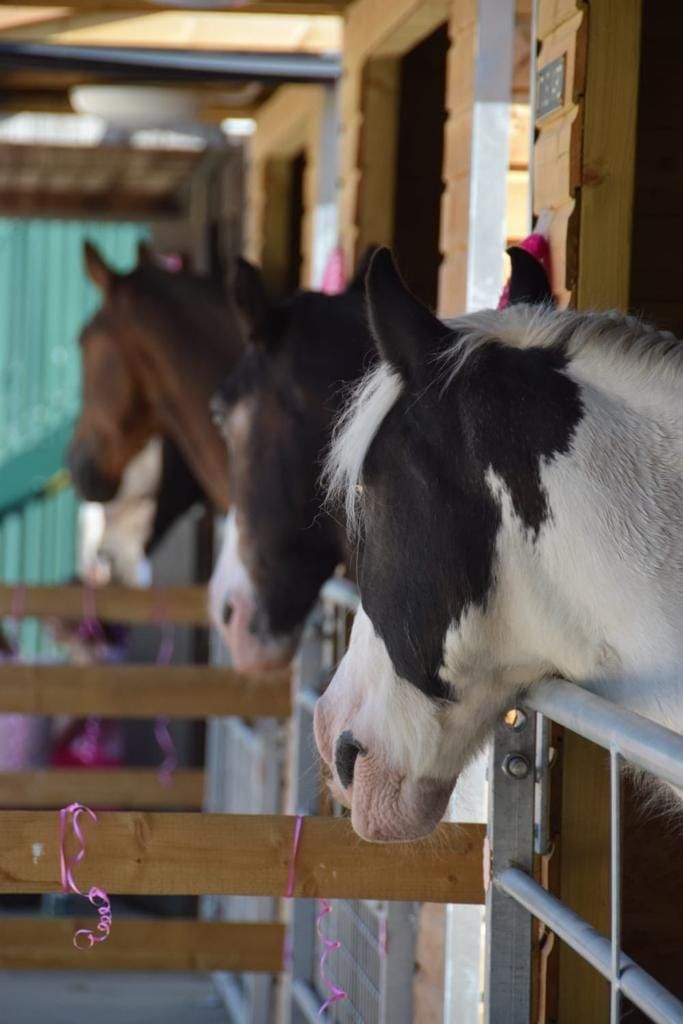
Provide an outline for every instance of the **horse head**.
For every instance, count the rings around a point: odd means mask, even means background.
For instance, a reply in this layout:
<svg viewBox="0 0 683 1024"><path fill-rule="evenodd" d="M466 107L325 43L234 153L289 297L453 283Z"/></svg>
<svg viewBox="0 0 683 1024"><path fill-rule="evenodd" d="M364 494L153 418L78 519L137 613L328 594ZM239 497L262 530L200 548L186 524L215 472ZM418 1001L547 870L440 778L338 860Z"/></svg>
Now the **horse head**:
<svg viewBox="0 0 683 1024"><path fill-rule="evenodd" d="M117 496L125 468L159 429L158 419L147 397L143 383L121 335L121 312L126 300L126 276L118 274L108 266L94 246L86 241L84 248L84 262L87 275L98 288L102 299L101 307L80 334L83 405L68 451L67 460L75 487L83 498L90 501L107 502Z"/></svg>
<svg viewBox="0 0 683 1024"><path fill-rule="evenodd" d="M362 604L353 626L349 648L314 713L317 747L330 770L334 795L351 808L353 826L365 838L383 841L413 839L430 832L442 817L459 773L485 742L498 716L513 704L521 685L539 678L550 666L541 645L526 647L522 628L508 648L511 625L498 614L502 570L498 554L508 516L517 521L523 542L531 545L552 517L538 467L567 451L582 411L577 387L563 372L564 358L555 351L516 351L493 340L478 348L468 344L466 316L454 324L441 322L406 290L386 249L378 251L367 277L368 313L382 361L364 381L341 420L326 473L332 494L345 500L347 519L357 535L357 571ZM518 278L536 270L523 258L513 258L513 297L546 299L550 293L535 281ZM496 322L511 321L521 307L537 316L527 304L489 315Z"/></svg>
<svg viewBox="0 0 683 1024"><path fill-rule="evenodd" d="M304 290L277 304L268 297L259 270L242 260L237 269L235 292L250 342L239 364L225 381L214 405L228 445L230 488L233 502L222 550L210 586L212 615L223 634L236 665L243 669L267 668L290 661L296 648L304 623L323 583L346 557L343 527L324 511L318 480L321 461L329 441L333 416L340 406L344 386L360 377L371 347L365 316L361 271L343 294L332 296Z"/></svg>

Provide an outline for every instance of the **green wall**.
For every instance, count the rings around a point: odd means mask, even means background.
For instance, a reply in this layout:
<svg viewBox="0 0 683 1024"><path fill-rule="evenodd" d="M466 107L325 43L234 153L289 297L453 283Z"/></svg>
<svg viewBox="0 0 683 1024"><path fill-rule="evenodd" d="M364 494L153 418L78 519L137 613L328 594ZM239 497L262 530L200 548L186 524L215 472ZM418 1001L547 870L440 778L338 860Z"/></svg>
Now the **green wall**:
<svg viewBox="0 0 683 1024"><path fill-rule="evenodd" d="M147 226L129 223L92 223L81 221L0 219L0 578L3 582L48 583L69 579L75 571L75 537L78 502L62 471L65 449L80 409L80 359L77 341L80 330L98 307L98 292L83 273L82 249L85 238L95 243L112 265L123 272L134 266L138 241L148 236ZM25 623L21 636L25 654L46 653L46 642L40 640L37 623Z"/></svg>

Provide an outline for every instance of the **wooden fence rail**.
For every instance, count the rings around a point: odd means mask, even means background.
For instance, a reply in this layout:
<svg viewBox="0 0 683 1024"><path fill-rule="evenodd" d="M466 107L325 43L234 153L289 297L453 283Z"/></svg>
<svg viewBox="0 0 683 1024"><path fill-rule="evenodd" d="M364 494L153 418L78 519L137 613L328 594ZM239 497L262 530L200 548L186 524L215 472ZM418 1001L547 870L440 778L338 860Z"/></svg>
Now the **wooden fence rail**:
<svg viewBox="0 0 683 1024"><path fill-rule="evenodd" d="M75 873L77 884L84 889L96 884L111 894L219 894L281 896L286 889L296 818L286 816L179 813L102 812L95 823L81 819L88 851ZM345 818L306 817L296 860L294 895L305 897L479 903L483 901L482 860L484 826L442 824L435 835L417 843L384 845L362 842ZM46 893L60 890L58 815L54 812L0 811L0 893Z"/></svg>
<svg viewBox="0 0 683 1024"><path fill-rule="evenodd" d="M0 667L0 712L50 715L54 714L93 715L120 717L151 717L162 715L177 718L204 718L209 716L266 717L287 718L290 713L290 674L286 672L247 676L228 668L202 665L179 666L135 665L39 665L5 664Z"/></svg>
<svg viewBox="0 0 683 1024"><path fill-rule="evenodd" d="M54 768L41 770L0 773L0 808L33 809L46 810L66 806L75 799L93 808L124 808L128 810L181 808L185 810L200 810L203 804L204 786L204 772L200 769L178 769L174 771L170 783L166 785L159 781L159 770L136 768L75 768L71 769Z"/></svg>
<svg viewBox="0 0 683 1024"><path fill-rule="evenodd" d="M0 918L0 969L40 969L142 971L221 971L278 973L282 968L285 929L282 923L212 922L178 919L131 920L117 918L108 940L89 952L75 949L71 941L77 928L93 926L93 919L4 917Z"/></svg>
<svg viewBox="0 0 683 1024"><path fill-rule="evenodd" d="M206 587L197 585L144 589L130 588L112 584L94 591L94 604L98 616L101 620L140 624L157 622L161 619L180 625L208 626L207 595ZM16 613L29 617L50 617L80 621L84 616L85 608L83 587L70 585L17 587L2 585L0 589L0 616L9 616Z"/></svg>

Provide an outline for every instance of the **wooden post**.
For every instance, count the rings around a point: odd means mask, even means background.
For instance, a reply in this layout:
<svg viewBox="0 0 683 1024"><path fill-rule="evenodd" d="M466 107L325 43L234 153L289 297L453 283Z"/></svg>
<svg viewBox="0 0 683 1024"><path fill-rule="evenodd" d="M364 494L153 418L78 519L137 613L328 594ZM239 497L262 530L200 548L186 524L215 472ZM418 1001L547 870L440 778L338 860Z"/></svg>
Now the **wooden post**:
<svg viewBox="0 0 683 1024"><path fill-rule="evenodd" d="M290 713L290 674L286 672L247 676L228 668L210 666L104 665L81 666L8 664L0 667L0 712L48 715L55 714L87 715L92 714L113 717L150 717L161 715L176 718L204 718L214 715L287 718Z"/></svg>
<svg viewBox="0 0 683 1024"><path fill-rule="evenodd" d="M282 896L287 886L296 820L293 816L102 812L96 823L81 818L87 853L75 871L76 882L83 890L97 884L109 893L182 895L217 894ZM441 825L435 836L410 844L374 844L361 841L346 818L306 817L296 858L294 896L307 897L477 903L483 902L482 858L484 827L479 825ZM42 893L60 891L58 815L54 812L0 811L0 893Z"/></svg>
<svg viewBox="0 0 683 1024"><path fill-rule="evenodd" d="M574 304L580 309L628 308L641 18L641 0L539 0L538 33L542 44L538 58L539 76L555 69L561 83L557 105L538 119L535 152L534 210L551 209L554 214L551 230L551 260L554 292L562 305ZM560 897L603 934L609 934L609 793L608 754L568 731L564 740L560 851ZM558 1020L600 1024L609 1018L609 986L602 977L563 943L559 952Z"/></svg>
<svg viewBox="0 0 683 1024"><path fill-rule="evenodd" d="M155 769L133 769L103 768L94 770L83 768L56 769L0 773L0 808L33 809L56 809L66 806L75 799L93 808L123 808L130 810L182 808L186 810L200 810L203 804L204 786L204 772L199 769L179 769L174 772L170 783L166 785L159 781L159 772Z"/></svg>
<svg viewBox="0 0 683 1024"><path fill-rule="evenodd" d="M131 588L112 584L94 591L94 606L98 617L103 620L138 624L155 623L161 619L180 625L207 626L208 620L206 587L196 585L146 589ZM70 585L43 586L35 585L25 587L0 585L0 616L50 617L59 619L80 621L86 614L83 587Z"/></svg>
<svg viewBox="0 0 683 1024"><path fill-rule="evenodd" d="M116 920L107 941L98 945L91 951L76 950L71 942L77 928L93 927L93 918L1 917L0 921L0 969L142 971L214 971L278 973L282 969L285 928L282 923L208 922L188 919Z"/></svg>

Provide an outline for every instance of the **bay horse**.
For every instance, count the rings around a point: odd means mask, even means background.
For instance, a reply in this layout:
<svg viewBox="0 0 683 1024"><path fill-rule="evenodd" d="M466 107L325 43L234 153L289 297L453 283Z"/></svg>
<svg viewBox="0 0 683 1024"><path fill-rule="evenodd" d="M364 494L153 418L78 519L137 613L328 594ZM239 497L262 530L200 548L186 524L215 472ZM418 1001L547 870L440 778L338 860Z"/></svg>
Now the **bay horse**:
<svg viewBox="0 0 683 1024"><path fill-rule="evenodd" d="M85 243L84 258L87 274L102 293L102 307L82 331L80 340L83 368L83 408L66 457L76 489L87 500L107 502L117 494L126 465L156 433L171 440L202 490L219 510L225 511L230 503L224 444L210 417L209 401L217 385L237 361L244 344L236 313L225 292L209 279L185 272L172 273L155 265L145 246L141 247L137 267L129 274L118 274L108 266L93 245Z"/></svg>
<svg viewBox="0 0 683 1024"><path fill-rule="evenodd" d="M233 663L241 670L265 669L288 663L295 652L304 623L323 584L347 556L344 526L323 509L323 497L318 481L322 460L330 439L333 419L342 405L345 388L360 377L374 353L364 310L364 276L366 265L362 264L345 292L334 296L304 290L277 304L268 297L260 271L245 261L239 262L234 292L251 340L239 363L226 379L213 405L227 441L230 487L233 503L227 522L223 545L210 585L210 606L213 618L231 652Z"/></svg>
<svg viewBox="0 0 683 1024"><path fill-rule="evenodd" d="M409 840L430 833L442 816L459 774L488 739L496 723L530 685L548 676L561 676L681 733L683 726L683 341L619 313L580 313L524 303L441 322L407 292L388 250L378 251L367 275L368 315L381 358L340 420L326 471L331 500L342 500L356 540L361 601L347 652L314 714L318 749L331 771L335 793L351 808L353 826L362 837L378 841Z"/></svg>

